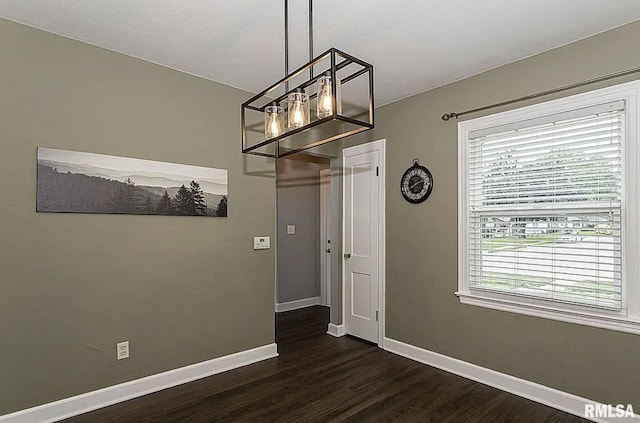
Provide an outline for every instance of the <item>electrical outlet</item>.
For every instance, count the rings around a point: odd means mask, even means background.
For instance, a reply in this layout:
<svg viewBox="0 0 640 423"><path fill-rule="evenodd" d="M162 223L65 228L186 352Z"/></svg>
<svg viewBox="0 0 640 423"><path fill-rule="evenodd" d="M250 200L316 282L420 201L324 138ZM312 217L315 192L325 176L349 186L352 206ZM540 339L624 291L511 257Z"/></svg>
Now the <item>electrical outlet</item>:
<svg viewBox="0 0 640 423"><path fill-rule="evenodd" d="M120 360L124 359L129 358L129 341L125 341L123 342L117 343L117 359Z"/></svg>

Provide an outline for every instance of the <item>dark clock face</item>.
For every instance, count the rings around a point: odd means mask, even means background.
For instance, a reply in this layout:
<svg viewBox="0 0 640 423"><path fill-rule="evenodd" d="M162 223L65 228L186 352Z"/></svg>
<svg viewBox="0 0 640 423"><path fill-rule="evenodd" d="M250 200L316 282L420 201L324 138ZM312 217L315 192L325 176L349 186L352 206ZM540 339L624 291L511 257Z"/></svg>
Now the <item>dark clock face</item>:
<svg viewBox="0 0 640 423"><path fill-rule="evenodd" d="M428 169L416 163L413 166L406 170L401 179L401 193L406 200L412 203L420 203L427 199L431 192L433 187L433 177Z"/></svg>

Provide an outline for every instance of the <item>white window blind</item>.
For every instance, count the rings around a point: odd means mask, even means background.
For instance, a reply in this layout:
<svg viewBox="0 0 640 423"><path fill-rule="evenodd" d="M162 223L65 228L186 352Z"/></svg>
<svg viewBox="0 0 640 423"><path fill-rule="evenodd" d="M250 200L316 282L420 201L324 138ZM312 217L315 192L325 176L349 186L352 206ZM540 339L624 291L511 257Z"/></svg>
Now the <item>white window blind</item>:
<svg viewBox="0 0 640 423"><path fill-rule="evenodd" d="M468 142L468 171L469 285L472 290L482 290L616 310L623 309L621 219L623 184L623 158L622 145L624 102L620 101L586 109L470 134Z"/></svg>

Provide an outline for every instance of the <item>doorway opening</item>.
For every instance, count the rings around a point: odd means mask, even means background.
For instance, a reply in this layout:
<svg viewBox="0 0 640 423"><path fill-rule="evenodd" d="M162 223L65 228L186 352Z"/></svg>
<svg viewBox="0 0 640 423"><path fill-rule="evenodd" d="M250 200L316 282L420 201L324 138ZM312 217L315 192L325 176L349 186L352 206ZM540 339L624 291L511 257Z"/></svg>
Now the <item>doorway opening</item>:
<svg viewBox="0 0 640 423"><path fill-rule="evenodd" d="M307 154L297 154L277 161L276 196L276 287L275 312L284 312L317 305L330 306L330 256L331 252L330 225L331 198L330 169L329 158L312 156Z"/></svg>

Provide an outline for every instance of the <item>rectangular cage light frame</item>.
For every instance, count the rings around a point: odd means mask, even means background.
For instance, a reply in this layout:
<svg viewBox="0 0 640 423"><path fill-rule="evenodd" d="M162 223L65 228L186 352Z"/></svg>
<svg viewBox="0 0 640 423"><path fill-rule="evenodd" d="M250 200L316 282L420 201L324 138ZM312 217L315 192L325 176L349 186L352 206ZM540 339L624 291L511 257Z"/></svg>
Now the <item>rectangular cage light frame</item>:
<svg viewBox="0 0 640 423"><path fill-rule="evenodd" d="M242 104L241 109L242 141L242 153L274 158L281 158L359 133L375 128L373 65L334 48L332 48L290 73L280 80ZM252 145L248 145L248 132L258 132L249 128L247 121L247 113L259 113L264 114L265 108L275 101L284 102L289 94L299 88L305 89L314 85L326 72L330 72L332 91L332 115L314 120L299 128L285 130L281 135L268 139L264 139ZM341 78L340 83L343 87L351 81L364 75L368 78L368 109L361 114L367 115L368 121L363 120L338 113L337 100L337 72L351 65L355 65L356 70ZM280 143L310 129L332 121L339 121L349 124L354 128L293 148L282 147ZM319 72L313 77L314 67L329 59L330 67L324 72ZM290 86L293 80L306 72L309 72L310 76L305 82ZM258 150L273 145L274 153L266 153ZM284 94L269 98L269 95L284 88ZM317 94L312 94L309 101L315 98Z"/></svg>

